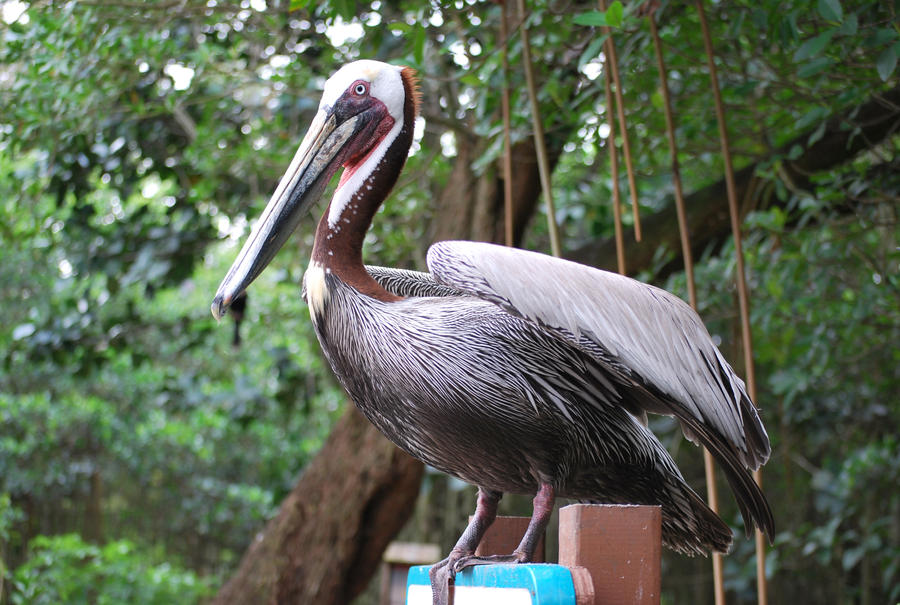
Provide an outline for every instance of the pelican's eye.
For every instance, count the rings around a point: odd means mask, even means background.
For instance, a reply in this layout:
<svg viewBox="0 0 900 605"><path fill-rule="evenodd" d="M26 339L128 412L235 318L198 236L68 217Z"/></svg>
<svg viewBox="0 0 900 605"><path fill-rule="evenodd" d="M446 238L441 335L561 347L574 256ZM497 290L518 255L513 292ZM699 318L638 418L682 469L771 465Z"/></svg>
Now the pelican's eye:
<svg viewBox="0 0 900 605"><path fill-rule="evenodd" d="M368 86L363 81L358 81L353 87L353 91L355 95L359 96L363 96L367 94L368 90Z"/></svg>

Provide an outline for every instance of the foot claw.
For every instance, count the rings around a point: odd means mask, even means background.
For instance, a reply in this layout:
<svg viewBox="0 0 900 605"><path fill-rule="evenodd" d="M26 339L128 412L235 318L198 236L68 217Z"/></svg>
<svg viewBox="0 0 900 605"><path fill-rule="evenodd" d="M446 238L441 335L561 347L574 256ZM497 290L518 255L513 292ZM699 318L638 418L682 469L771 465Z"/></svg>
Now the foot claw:
<svg viewBox="0 0 900 605"><path fill-rule="evenodd" d="M515 564L527 562L523 556L514 553L509 555L498 555L480 556L472 555L461 558L455 562L454 571L458 572L468 567L483 565L500 564Z"/></svg>
<svg viewBox="0 0 900 605"><path fill-rule="evenodd" d="M514 553L506 555L477 556L473 554L452 553L447 558L433 565L429 571L433 598L433 605L452 605L453 599L452 595L456 574L466 568L480 565L528 563L527 557L520 553Z"/></svg>
<svg viewBox="0 0 900 605"><path fill-rule="evenodd" d="M454 583L456 571L455 564L459 559L465 556L461 553L452 553L447 558L433 565L429 570L429 574L433 598L433 605L452 605L452 587Z"/></svg>

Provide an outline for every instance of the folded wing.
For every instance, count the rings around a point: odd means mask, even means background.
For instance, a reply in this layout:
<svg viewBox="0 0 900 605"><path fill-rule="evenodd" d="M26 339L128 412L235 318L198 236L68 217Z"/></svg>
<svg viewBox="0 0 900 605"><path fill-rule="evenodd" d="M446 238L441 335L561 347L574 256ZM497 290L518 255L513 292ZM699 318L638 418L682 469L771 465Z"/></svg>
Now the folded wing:
<svg viewBox="0 0 900 605"><path fill-rule="evenodd" d="M436 281L453 289L491 301L513 315L529 320L607 364L612 363L657 396L641 403L647 411L675 416L681 423L687 437L699 441L721 456L736 458L745 468L756 469L770 456L769 439L743 383L718 350L698 315L681 299L659 288L613 273L532 252L489 244L459 241L434 244L428 252L428 265Z"/></svg>

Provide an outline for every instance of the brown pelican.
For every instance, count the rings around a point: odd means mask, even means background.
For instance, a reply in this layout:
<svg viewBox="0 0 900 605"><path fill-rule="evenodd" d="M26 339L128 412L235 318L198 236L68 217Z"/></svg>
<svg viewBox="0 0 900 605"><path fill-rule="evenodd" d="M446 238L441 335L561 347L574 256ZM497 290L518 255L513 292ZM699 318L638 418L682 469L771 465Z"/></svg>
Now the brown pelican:
<svg viewBox="0 0 900 605"><path fill-rule="evenodd" d="M505 492L535 495L533 517L519 547L510 555L491 560L529 562L558 496L596 502L661 505L663 542L669 547L686 554L729 551L733 533L687 484L669 454L646 425L646 412L675 416L688 438L709 448L722 467L735 494L748 533L757 525L771 540L775 526L769 505L747 469L756 469L770 457L770 441L743 384L715 346L699 317L686 303L668 292L628 278L528 251L472 242L440 242L428 249L429 274L364 266L362 256L363 239L374 215L396 181L410 149L419 95L413 70L373 61L358 61L342 67L326 83L317 115L285 174L215 296L211 311L218 318L262 271L340 167L345 168L332 198L319 223L303 289L317 336L336 375L360 410L391 440L419 460L479 487L475 515L447 559L431 568L436 596L461 568L484 561L473 555Z"/></svg>

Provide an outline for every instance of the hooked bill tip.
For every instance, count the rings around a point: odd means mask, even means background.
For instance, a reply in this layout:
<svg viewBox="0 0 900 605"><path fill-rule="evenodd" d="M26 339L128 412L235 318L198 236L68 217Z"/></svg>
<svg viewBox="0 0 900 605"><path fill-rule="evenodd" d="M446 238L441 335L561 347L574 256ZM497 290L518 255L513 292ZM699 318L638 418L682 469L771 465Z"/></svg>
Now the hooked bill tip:
<svg viewBox="0 0 900 605"><path fill-rule="evenodd" d="M211 305L211 312L215 319L220 320L225 314L231 302L230 297L227 301L223 294L217 294L214 299Z"/></svg>

